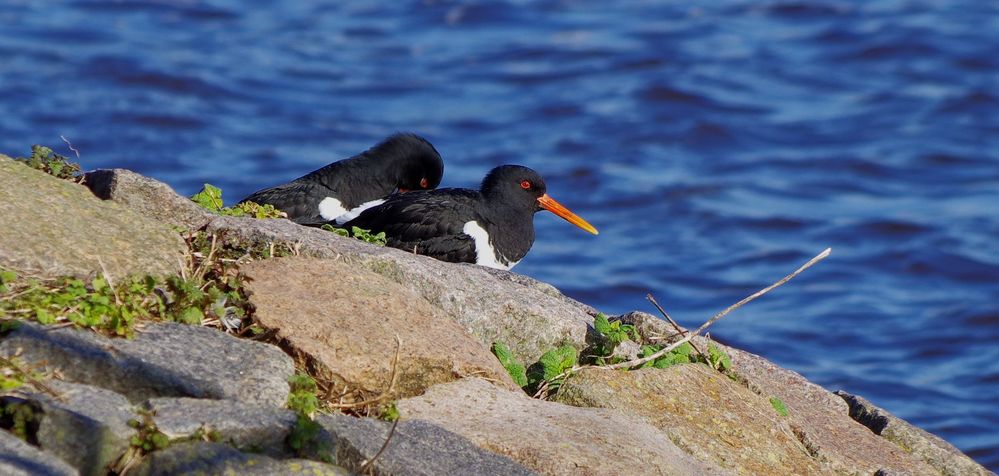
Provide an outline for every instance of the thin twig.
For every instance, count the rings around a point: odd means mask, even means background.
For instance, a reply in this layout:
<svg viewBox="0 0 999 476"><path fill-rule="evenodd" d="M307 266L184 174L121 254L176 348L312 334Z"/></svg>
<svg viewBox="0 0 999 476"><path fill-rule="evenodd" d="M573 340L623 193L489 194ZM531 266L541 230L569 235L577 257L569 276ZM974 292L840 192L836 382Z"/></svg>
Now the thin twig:
<svg viewBox="0 0 999 476"><path fill-rule="evenodd" d="M387 436L385 441L381 447L375 455L364 463L360 468L358 472L359 474L363 474L367 469L384 451L387 447L393 436L396 428L399 422L399 419L396 419L393 423Z"/></svg>
<svg viewBox="0 0 999 476"><path fill-rule="evenodd" d="M682 328L674 321L660 304L654 298L651 293L647 294L647 298L659 311L663 316L673 327L677 331L680 336L684 336L688 332ZM692 341L691 343L692 346L697 353L703 357L706 357Z"/></svg>
<svg viewBox="0 0 999 476"><path fill-rule="evenodd" d="M74 152L75 153L78 160L80 159L80 152L76 149L75 149L71 143L64 135L60 135L60 138L66 143L70 150Z"/></svg>
<svg viewBox="0 0 999 476"><path fill-rule="evenodd" d="M116 305L120 306L124 303L120 298L115 288L114 282L112 280L107 270L100 257L96 257L101 268L102 273L108 285L111 290L114 297L115 297Z"/></svg>
<svg viewBox="0 0 999 476"><path fill-rule="evenodd" d="M802 272L828 256L832 248L828 248L810 260L793 272L775 283L747 297L725 309L708 320L697 329L678 341L665 347L661 350L645 357L612 365L602 366L599 368L608 369L633 368L654 360L662 356L683 344L689 341L695 336L701 333L714 323L732 311L744 305L774 289L782 285Z"/></svg>
<svg viewBox="0 0 999 476"><path fill-rule="evenodd" d="M0 356L0 363L19 374L27 381L37 388L61 400L62 395L54 390L52 388L31 376L31 374L23 369L10 359Z"/></svg>

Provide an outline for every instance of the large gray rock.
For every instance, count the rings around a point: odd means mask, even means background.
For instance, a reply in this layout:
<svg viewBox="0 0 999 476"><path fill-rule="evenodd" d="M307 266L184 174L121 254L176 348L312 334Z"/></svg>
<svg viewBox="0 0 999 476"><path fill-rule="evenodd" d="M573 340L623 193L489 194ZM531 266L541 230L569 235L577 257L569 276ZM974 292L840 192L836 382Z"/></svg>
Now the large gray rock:
<svg viewBox="0 0 999 476"><path fill-rule="evenodd" d="M140 464L130 475L143 476L202 475L225 475L268 476L275 475L346 476L351 473L340 467L314 461L296 459L288 460L277 460L261 455L244 453L224 444L201 442L185 442L147 455Z"/></svg>
<svg viewBox="0 0 999 476"><path fill-rule="evenodd" d="M199 433L217 436L220 442L225 443L239 449L275 456L286 456L285 440L296 422L296 414L290 410L266 405L249 404L227 400L214 400L183 398L155 398L146 402L143 407L151 413L157 429L173 441L191 438Z"/></svg>
<svg viewBox="0 0 999 476"><path fill-rule="evenodd" d="M277 330L277 335L285 345L334 384L338 391L346 389L352 397L363 400L386 391L390 386L398 337L401 343L399 360L395 373L397 382L391 395L392 399L417 395L430 386L470 375L482 376L511 389L518 389L506 371L486 347L467 334L463 328L445 316L416 293L378 274L328 259L289 257L258 261L243 266L251 303L256 307L255 320L264 327Z"/></svg>
<svg viewBox="0 0 999 476"><path fill-rule="evenodd" d="M714 343L731 357L733 370L750 390L763 398L777 397L786 405L792 430L810 454L833 472L851 474L873 474L879 471L892 474L937 474L936 470L921 460L903 451L850 418L848 407L842 399L794 372L780 367L759 356L720 344ZM641 335L671 335L675 333L666 322L645 313L635 312L621 317L624 322L635 324ZM709 341L699 337L693 340L702 350L707 348Z"/></svg>
<svg viewBox="0 0 999 476"><path fill-rule="evenodd" d="M292 359L273 345L236 338L209 328L172 323L149 324L137 331L134 339L108 338L89 331L70 328L49 329L30 323L23 323L20 327L6 336L0 344L0 354L7 356L20 352L22 359L33 367L43 365L56 368L69 380L98 386L117 391L136 403L155 397L165 396L228 399L279 406L285 405L289 389L286 379L293 373Z"/></svg>
<svg viewBox="0 0 999 476"><path fill-rule="evenodd" d="M199 229L210 221L215 215L209 212L189 199L178 195L169 185L124 169L98 169L85 174L83 182L97 197L106 200L111 200L145 216L161 222L191 230Z"/></svg>
<svg viewBox="0 0 999 476"><path fill-rule="evenodd" d="M0 474L8 476L75 476L79 474L75 469L60 459L25 442L13 434L0 430Z"/></svg>
<svg viewBox="0 0 999 476"><path fill-rule="evenodd" d="M102 270L102 264L112 278L117 279L130 274L173 274L178 272L187 252L186 244L169 226L114 202L99 200L83 186L69 181L57 179L0 155L0 231L0 266L27 274L44 276L85 275Z"/></svg>
<svg viewBox="0 0 999 476"><path fill-rule="evenodd" d="M132 411L132 405L120 394L101 388L50 379L46 384L56 395L41 393L26 394L23 398L31 402L38 410L37 416L38 424L36 439L42 449L74 467L83 475L106 475L108 468L130 447L130 438L137 432L127 424L136 416Z"/></svg>
<svg viewBox="0 0 999 476"><path fill-rule="evenodd" d="M948 476L967 475L987 475L994 474L971 459L945 440L910 424L863 398L843 391L838 391L834 393L844 399L849 407L849 414L853 419L867 427L876 434L897 445L905 451L921 459L937 469L940 473Z"/></svg>
<svg viewBox="0 0 999 476"><path fill-rule="evenodd" d="M476 378L467 378L459 381L432 387L425 395L396 402L402 418L427 420L465 437L481 447L507 456L539 473L557 475L584 474L610 474L649 475L672 474L729 474L709 463L701 462L681 450L665 435L641 419L612 410L577 407L529 398L523 393L501 389Z"/></svg>
<svg viewBox="0 0 999 476"><path fill-rule="evenodd" d="M529 475L534 473L506 457L482 450L464 438L427 421L400 421L384 450L370 466L375 474L410 475ZM385 444L390 432L391 423L365 418L357 418L344 415L321 415L316 420L325 430L328 440L319 446L329 448L337 463L358 472Z"/></svg>
<svg viewBox="0 0 999 476"><path fill-rule="evenodd" d="M703 364L682 364L663 369L650 368L633 371L606 370L594 368L584 369L567 379L555 396L554 400L576 406L616 409L626 414L638 416L659 429L681 448L698 459L709 462L738 474L812 474L827 473L796 438L786 419L777 414L767 399L757 395L715 370Z"/></svg>
<svg viewBox="0 0 999 476"><path fill-rule="evenodd" d="M297 250L303 255L341 260L352 266L362 266L416 292L460 325L486 347L497 341L506 343L521 360L534 361L546 350L564 343L584 348L587 328L596 312L590 307L569 299L550 286L527 277L474 265L449 263L391 248L375 246L318 229L303 227L286 220L259 220L235 217L217 217L207 227L207 232L222 234L231 239L254 243L283 243Z"/></svg>

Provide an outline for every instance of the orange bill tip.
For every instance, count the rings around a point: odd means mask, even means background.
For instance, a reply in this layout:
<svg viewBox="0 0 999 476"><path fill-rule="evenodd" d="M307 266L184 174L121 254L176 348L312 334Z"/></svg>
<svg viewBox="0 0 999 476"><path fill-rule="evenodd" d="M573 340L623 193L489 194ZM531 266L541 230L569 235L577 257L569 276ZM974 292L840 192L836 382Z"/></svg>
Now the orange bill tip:
<svg viewBox="0 0 999 476"><path fill-rule="evenodd" d="M553 213L569 222L590 233L595 235L599 234L598 230L586 221L569 210L546 194L537 199L541 207Z"/></svg>

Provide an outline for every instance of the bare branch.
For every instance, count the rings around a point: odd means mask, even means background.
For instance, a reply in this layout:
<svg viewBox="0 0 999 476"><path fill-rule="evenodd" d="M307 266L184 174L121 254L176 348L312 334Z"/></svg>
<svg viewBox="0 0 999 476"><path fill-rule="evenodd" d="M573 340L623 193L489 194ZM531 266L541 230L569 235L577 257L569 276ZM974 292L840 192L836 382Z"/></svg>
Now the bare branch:
<svg viewBox="0 0 999 476"><path fill-rule="evenodd" d="M720 319L734 310L750 302L787 282L802 272L828 256L831 252L831 248L828 248L810 260L793 272L775 283L747 297L723 310L708 320L697 329L678 341L671 344L665 347L661 350L645 357L612 365L602 366L599 368L608 369L634 368L661 357L686 342L690 341L694 336L698 335Z"/></svg>

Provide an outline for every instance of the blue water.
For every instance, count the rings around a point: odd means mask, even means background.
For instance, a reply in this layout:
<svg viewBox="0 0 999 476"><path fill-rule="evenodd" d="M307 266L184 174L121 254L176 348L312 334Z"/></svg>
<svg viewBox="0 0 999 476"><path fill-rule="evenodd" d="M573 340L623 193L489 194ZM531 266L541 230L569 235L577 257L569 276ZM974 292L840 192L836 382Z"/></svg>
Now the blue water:
<svg viewBox="0 0 999 476"><path fill-rule="evenodd" d="M0 152L24 155L35 142L72 154L59 136L70 139L85 167L126 167L162 180L188 195L210 181L233 200L362 150L394 131L416 131L430 138L446 160L445 186L474 186L489 168L506 162L530 165L546 176L551 194L602 230L595 238L546 213L536 216L539 239L517 271L555 284L570 295L611 313L650 308L643 296L651 291L681 323L691 326L787 273L827 246L834 255L792 282L715 325L713 337L765 356L827 387L857 393L950 441L993 470L999 469L999 130L999 3L979 0L900 1L762 0L660 2L486 1L311 2L159 1L5 1L0 7Z"/></svg>

